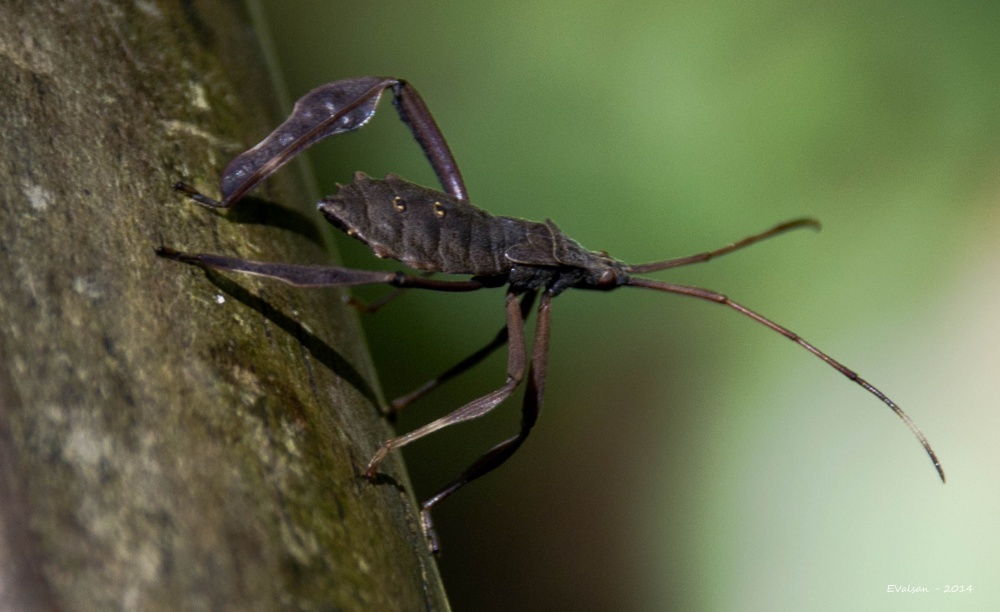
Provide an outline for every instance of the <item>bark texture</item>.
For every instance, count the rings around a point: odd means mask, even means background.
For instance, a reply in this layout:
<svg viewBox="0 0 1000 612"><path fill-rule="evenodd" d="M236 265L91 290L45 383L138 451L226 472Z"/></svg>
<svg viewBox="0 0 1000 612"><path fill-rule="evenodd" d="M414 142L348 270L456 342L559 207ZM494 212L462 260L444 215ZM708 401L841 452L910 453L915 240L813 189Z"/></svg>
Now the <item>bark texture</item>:
<svg viewBox="0 0 1000 612"><path fill-rule="evenodd" d="M154 257L155 245L301 263L328 262L328 237L313 206L314 198L294 171L283 171L231 212L215 215L171 191L172 182L184 179L213 194L225 161L265 135L282 117L247 8L241 2L221 0L150 0L122 1L4 0L0 4L0 396L0 608L82 610L403 610L448 608L433 560L423 542L405 471L395 458L384 464L385 479L373 486L355 476L389 431L379 413L380 398L355 316L343 308L338 291L301 291L248 277L218 275Z"/></svg>

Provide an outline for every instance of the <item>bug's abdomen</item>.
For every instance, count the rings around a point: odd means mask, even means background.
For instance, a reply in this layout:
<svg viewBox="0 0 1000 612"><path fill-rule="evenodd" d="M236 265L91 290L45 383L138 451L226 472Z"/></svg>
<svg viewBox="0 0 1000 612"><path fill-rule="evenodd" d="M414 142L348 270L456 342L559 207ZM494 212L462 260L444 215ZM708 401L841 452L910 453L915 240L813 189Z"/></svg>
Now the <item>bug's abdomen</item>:
<svg viewBox="0 0 1000 612"><path fill-rule="evenodd" d="M351 184L341 186L336 194L325 198L319 204L320 211L337 227L368 245L378 257L396 259L413 268L448 273L483 275L505 274L511 265L504 255L507 245L505 227L501 219L447 194L411 183L391 173L383 180L372 178L358 171Z"/></svg>

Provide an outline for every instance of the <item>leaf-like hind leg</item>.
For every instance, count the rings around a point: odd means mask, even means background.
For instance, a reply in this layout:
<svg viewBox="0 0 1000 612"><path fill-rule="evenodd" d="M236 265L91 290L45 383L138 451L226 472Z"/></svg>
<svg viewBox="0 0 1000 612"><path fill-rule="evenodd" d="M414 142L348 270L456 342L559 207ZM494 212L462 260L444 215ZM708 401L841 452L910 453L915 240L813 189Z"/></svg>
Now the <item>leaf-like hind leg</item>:
<svg viewBox="0 0 1000 612"><path fill-rule="evenodd" d="M430 513L432 508L467 484L497 468L513 455L526 439L537 420L542 402L547 368L548 344L550 333L550 295L544 292L540 303L527 386L522 406L522 418L520 431L514 436L495 446L473 463L456 478L434 495L421 504L421 526L432 550L436 553L439 549L438 541Z"/></svg>
<svg viewBox="0 0 1000 612"><path fill-rule="evenodd" d="M441 291L458 292L471 291L484 288L484 284L476 280L460 281L450 281L433 279L396 272L384 272L353 269L334 266L304 265L266 262L209 254L181 252L162 245L155 250L158 256L202 267L251 274L275 279L299 287L355 286L373 284L385 284L402 288L415 288Z"/></svg>
<svg viewBox="0 0 1000 612"><path fill-rule="evenodd" d="M393 414L398 413L415 401L445 383L470 369L482 361L506 343L508 339L508 327L504 326L489 343L436 377L430 380L415 390L392 401L389 408ZM533 307L537 292L532 291L525 294L520 303L522 321L526 319Z"/></svg>
<svg viewBox="0 0 1000 612"><path fill-rule="evenodd" d="M457 164L440 129L417 91L405 81L389 77L363 77L332 82L312 90L297 101L290 116L261 142L234 158L223 171L220 183L222 199L216 200L202 194L184 183L177 183L175 187L203 206L214 208L230 208L253 188L310 146L328 137L358 129L370 120L384 91L392 88L394 106L428 159L445 191L461 200L468 201L467 191Z"/></svg>
<svg viewBox="0 0 1000 612"><path fill-rule="evenodd" d="M394 103L401 118L411 131L426 156L445 191L460 200L468 201L468 194L458 166L439 127L418 92L406 81L398 80L394 88Z"/></svg>

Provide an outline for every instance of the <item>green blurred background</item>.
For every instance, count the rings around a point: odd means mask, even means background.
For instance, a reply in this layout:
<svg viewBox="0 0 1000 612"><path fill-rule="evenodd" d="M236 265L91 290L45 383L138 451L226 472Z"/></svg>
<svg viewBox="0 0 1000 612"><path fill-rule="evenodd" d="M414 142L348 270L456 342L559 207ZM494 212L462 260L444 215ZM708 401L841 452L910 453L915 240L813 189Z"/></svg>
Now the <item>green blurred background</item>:
<svg viewBox="0 0 1000 612"><path fill-rule="evenodd" d="M868 378L902 405L931 439L950 478L944 487L906 427L882 404L807 353L734 312L681 297L627 288L611 294L568 292L554 303L549 379L543 415L530 441L508 464L440 506L435 515L445 551L439 563L457 610L890 610L999 610L998 457L1000 242L1000 5L994 2L568 2L263 1L261 5L292 98L322 83L350 76L393 75L415 83L449 139L475 203L497 214L552 219L583 245L635 263L710 249L795 216L814 215L825 224L822 233L798 232L715 262L656 276L717 289L791 328ZM363 321L387 397L404 393L485 343L503 323L501 291L464 295L412 293ZM391 171L430 186L435 179L390 105L385 102L369 127L317 147L312 159L323 194L358 170L377 176ZM479 422L461 425L404 449L420 498L432 493L486 448L516 431L520 409L514 401ZM401 416L399 431L409 430L501 384L505 359L500 355ZM385 265L346 237L338 244L344 260L357 268ZM927 587L930 593L889 594L889 585ZM972 593L945 594L947 585L972 585Z"/></svg>

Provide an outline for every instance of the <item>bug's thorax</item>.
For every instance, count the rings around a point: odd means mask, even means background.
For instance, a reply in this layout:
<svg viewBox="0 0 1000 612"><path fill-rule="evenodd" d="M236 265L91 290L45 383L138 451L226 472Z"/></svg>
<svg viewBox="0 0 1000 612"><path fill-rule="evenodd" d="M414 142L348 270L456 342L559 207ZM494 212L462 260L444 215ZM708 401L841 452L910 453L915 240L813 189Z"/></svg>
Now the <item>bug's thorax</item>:
<svg viewBox="0 0 1000 612"><path fill-rule="evenodd" d="M540 223L532 223L519 220L529 231L526 239L509 247L505 255L515 263L509 282L513 287L525 290L532 289L545 289L556 295L569 288L609 290L626 283L628 279L627 266L606 253L589 251L577 242L567 236L550 220Z"/></svg>

